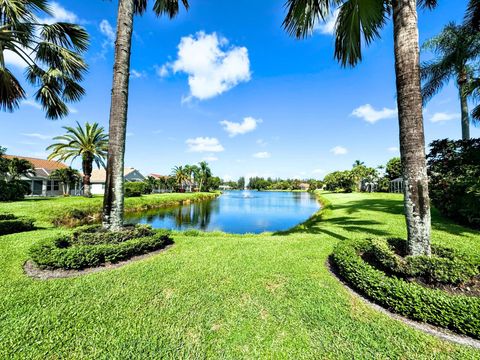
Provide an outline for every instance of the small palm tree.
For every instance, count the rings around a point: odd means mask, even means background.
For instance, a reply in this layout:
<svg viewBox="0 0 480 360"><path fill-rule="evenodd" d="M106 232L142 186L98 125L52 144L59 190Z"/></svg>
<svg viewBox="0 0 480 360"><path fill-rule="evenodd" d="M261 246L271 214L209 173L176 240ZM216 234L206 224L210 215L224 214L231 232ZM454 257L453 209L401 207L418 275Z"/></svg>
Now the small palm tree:
<svg viewBox="0 0 480 360"><path fill-rule="evenodd" d="M458 88L461 108L462 139L466 140L470 138L470 125L467 94L468 83L471 81L473 72L473 62L480 56L480 32L472 30L469 26L457 25L450 23L444 28L440 34L427 41L423 45L423 49L432 51L436 56L433 60L422 63L421 76L424 82L422 90L422 94L424 103L430 100L445 85L454 77Z"/></svg>
<svg viewBox="0 0 480 360"><path fill-rule="evenodd" d="M175 166L172 170L172 176L175 178L177 186L179 189L183 189L183 187L184 183L190 179L190 176L187 170L182 166Z"/></svg>
<svg viewBox="0 0 480 360"><path fill-rule="evenodd" d="M46 148L52 151L48 158L49 160L56 159L59 161L72 161L78 157L82 159L83 182L84 188L84 196L91 197L91 186L90 181L94 162L98 168L105 167L104 161L107 155L108 143L108 135L104 132L104 128L97 123L91 124L87 122L83 128L78 122L76 128L70 127L63 127L66 131L65 135L55 137L54 140L60 140Z"/></svg>
<svg viewBox="0 0 480 360"><path fill-rule="evenodd" d="M28 83L38 89L35 95L35 99L40 102L48 118L55 119L68 115L69 111L66 103L77 101L83 96L84 90L79 84L87 68L82 56L87 49L89 41L87 32L78 25L62 22L47 24L38 23L41 15L52 16L52 11L47 0L5 0L0 2L0 109L12 112L20 106L20 101L26 98L26 93L20 82L7 67L5 56L7 52L12 53L24 62L26 67L25 76Z"/></svg>
<svg viewBox="0 0 480 360"><path fill-rule="evenodd" d="M364 162L359 160L355 160L355 161L352 166L353 168L364 165L366 164Z"/></svg>
<svg viewBox="0 0 480 360"><path fill-rule="evenodd" d="M24 176L29 177L35 175L34 166L28 160L16 158L13 158L7 161L7 181L15 181L19 180Z"/></svg>
<svg viewBox="0 0 480 360"><path fill-rule="evenodd" d="M203 186L208 183L208 179L212 176L211 170L209 167L207 162L203 161L199 163L199 189L200 193L203 189Z"/></svg>
<svg viewBox="0 0 480 360"><path fill-rule="evenodd" d="M123 188L124 178L123 174L124 168L125 143L127 120L128 96L130 69L130 61L134 15L142 15L146 11L148 0L118 0L118 7L113 79L109 127L110 145L108 151L108 158L104 201L103 208L103 226L110 230L120 230L123 226L124 204L124 197ZM171 20L179 13L179 0L153 0L153 11L158 16L167 15ZM180 0L188 11L189 5L187 0Z"/></svg>
<svg viewBox="0 0 480 360"><path fill-rule="evenodd" d="M380 37L381 30L391 16L393 20L394 48L400 135L400 149L404 166L405 184L405 212L408 234L408 250L410 255L431 255L430 238L431 220L428 190L428 181L426 167L420 76L417 5L432 8L437 4L437 0L376 0L370 1L348 0L286 0L287 14L283 24L288 33L298 38L302 38L312 33L320 19L325 21L335 7L339 6L339 12L335 27L335 58L344 66L355 66L362 58L362 45L367 45Z"/></svg>
<svg viewBox="0 0 480 360"><path fill-rule="evenodd" d="M62 183L62 190L64 197L70 193L70 186L78 181L81 177L79 172L75 169L70 167L64 168L54 170L50 175L50 178L58 180Z"/></svg>

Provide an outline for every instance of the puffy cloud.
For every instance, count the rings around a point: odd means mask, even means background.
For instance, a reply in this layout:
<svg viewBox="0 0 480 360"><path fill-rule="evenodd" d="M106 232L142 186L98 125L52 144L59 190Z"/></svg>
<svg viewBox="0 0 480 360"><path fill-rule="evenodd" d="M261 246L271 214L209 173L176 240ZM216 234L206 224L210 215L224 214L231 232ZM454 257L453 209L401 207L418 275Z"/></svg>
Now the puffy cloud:
<svg viewBox="0 0 480 360"><path fill-rule="evenodd" d="M344 147L340 146L336 146L329 151L335 155L343 155L348 153L348 150Z"/></svg>
<svg viewBox="0 0 480 360"><path fill-rule="evenodd" d="M146 71L140 71L133 69L132 69L130 73L130 77L133 79L137 79L142 78L147 76L148 75L144 72Z"/></svg>
<svg viewBox="0 0 480 360"><path fill-rule="evenodd" d="M79 23L80 21L77 15L71 11L67 10L58 3L53 1L50 5L52 16L41 20L41 22L45 23L50 24L58 22Z"/></svg>
<svg viewBox="0 0 480 360"><path fill-rule="evenodd" d="M384 119L393 118L397 116L397 110L384 107L383 109L379 110L374 109L370 104L365 104L355 109L351 114L352 115L363 119L371 124L375 123L380 120Z"/></svg>
<svg viewBox="0 0 480 360"><path fill-rule="evenodd" d="M38 103L33 100L23 100L21 103L21 105L33 107L36 109L37 109L41 110L42 108L41 104Z"/></svg>
<svg viewBox="0 0 480 360"><path fill-rule="evenodd" d="M263 122L259 118L258 120L251 117L247 117L240 123L233 122L226 120L220 122L224 129L229 135L231 137L242 134L245 134L252 131L256 129L258 123Z"/></svg>
<svg viewBox="0 0 480 360"><path fill-rule="evenodd" d="M37 133L22 133L22 135L27 137L34 138L42 140L50 140L54 137L51 135L49 135Z"/></svg>
<svg viewBox="0 0 480 360"><path fill-rule="evenodd" d="M161 67L158 74L165 77L169 69L175 73L180 72L188 74L188 81L190 89L190 95L188 99L195 98L203 100L215 97L229 90L241 82L249 81L251 77L250 68L250 64L247 48L234 46L228 47L228 42L227 38L219 37L216 33L208 34L204 32L199 32L194 35L187 36L182 38L178 47L178 59Z"/></svg>
<svg viewBox="0 0 480 360"><path fill-rule="evenodd" d="M271 156L272 155L268 152L258 152L254 154L253 153L253 157L257 158L262 159L270 158Z"/></svg>
<svg viewBox="0 0 480 360"><path fill-rule="evenodd" d="M394 146L387 148L387 151L394 153L395 153L399 152L399 148Z"/></svg>
<svg viewBox="0 0 480 360"><path fill-rule="evenodd" d="M434 123L460 119L461 117L459 113L454 113L436 112L438 113L434 113L430 118L430 121Z"/></svg>
<svg viewBox="0 0 480 360"><path fill-rule="evenodd" d="M100 23L99 27L101 32L106 38L107 43L112 46L114 45L115 39L115 32L112 26L107 19L103 19Z"/></svg>
<svg viewBox="0 0 480 360"><path fill-rule="evenodd" d="M185 140L188 147L188 151L195 152L212 152L212 153L225 151L223 146L222 146L217 138L203 137L198 137Z"/></svg>
<svg viewBox="0 0 480 360"><path fill-rule="evenodd" d="M339 13L340 9L336 9L325 21L320 20L320 22L315 26L314 31L316 31L322 34L328 35L332 35L335 31L335 28Z"/></svg>

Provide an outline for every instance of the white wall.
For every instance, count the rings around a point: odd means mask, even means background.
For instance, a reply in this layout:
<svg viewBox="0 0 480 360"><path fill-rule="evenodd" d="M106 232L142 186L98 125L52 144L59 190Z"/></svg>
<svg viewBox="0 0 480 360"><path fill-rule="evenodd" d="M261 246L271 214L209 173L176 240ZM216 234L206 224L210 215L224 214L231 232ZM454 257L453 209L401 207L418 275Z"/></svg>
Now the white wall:
<svg viewBox="0 0 480 360"><path fill-rule="evenodd" d="M91 185L91 193L95 195L103 195L104 193L104 183L94 183L92 184Z"/></svg>

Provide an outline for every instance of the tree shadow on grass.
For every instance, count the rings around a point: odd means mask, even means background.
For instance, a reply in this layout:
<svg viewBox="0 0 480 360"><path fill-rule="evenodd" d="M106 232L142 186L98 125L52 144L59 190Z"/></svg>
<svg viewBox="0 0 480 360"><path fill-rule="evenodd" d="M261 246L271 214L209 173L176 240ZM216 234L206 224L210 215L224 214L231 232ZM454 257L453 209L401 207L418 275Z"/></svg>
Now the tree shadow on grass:
<svg viewBox="0 0 480 360"><path fill-rule="evenodd" d="M403 202L393 199L362 199L348 202L344 204L337 205L333 204L332 208L337 210L338 209L344 209L347 214L352 214L357 213L364 210L372 211L376 211L391 214L404 214L404 207Z"/></svg>

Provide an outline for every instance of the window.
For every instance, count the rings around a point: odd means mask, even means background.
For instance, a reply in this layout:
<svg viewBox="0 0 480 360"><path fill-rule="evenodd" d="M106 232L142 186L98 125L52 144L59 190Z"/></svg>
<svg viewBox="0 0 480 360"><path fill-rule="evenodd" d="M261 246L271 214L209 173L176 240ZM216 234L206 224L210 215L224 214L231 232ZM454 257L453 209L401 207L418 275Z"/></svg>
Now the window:
<svg viewBox="0 0 480 360"><path fill-rule="evenodd" d="M55 191L59 191L59 183L58 181L54 181L53 184L53 190Z"/></svg>
<svg viewBox="0 0 480 360"><path fill-rule="evenodd" d="M52 187L51 186L51 181L47 181L47 184L46 191L51 191Z"/></svg>

